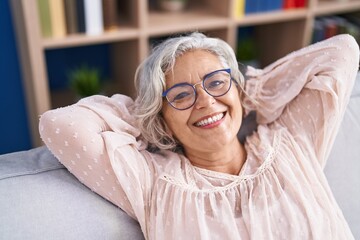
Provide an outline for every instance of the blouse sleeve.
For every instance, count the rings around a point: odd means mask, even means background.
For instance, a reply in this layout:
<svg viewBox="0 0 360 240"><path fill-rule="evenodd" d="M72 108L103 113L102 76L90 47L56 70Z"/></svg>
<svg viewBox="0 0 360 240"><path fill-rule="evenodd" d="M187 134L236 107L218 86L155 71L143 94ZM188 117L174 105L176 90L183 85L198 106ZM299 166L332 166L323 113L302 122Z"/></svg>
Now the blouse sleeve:
<svg viewBox="0 0 360 240"><path fill-rule="evenodd" d="M152 178L151 163L144 158L146 143L141 138L140 133L135 124L135 120L132 115L133 101L128 97L121 95L115 95L111 98L103 96L94 96L80 100L77 104L49 111L43 114L40 119L40 134L44 142L50 150L68 169L72 173L83 183L95 192L102 196L121 208L135 219L145 219L144 215L148 205Z"/></svg>
<svg viewBox="0 0 360 240"><path fill-rule="evenodd" d="M278 124L287 128L303 149L312 148L320 164L323 168L338 130L350 96L359 65L359 47L354 38L349 35L339 35L296 51L275 62L261 71L250 67L247 74L249 79L246 83L245 89L248 95L244 99L245 111L248 112L256 110L257 114L257 120L259 124Z"/></svg>

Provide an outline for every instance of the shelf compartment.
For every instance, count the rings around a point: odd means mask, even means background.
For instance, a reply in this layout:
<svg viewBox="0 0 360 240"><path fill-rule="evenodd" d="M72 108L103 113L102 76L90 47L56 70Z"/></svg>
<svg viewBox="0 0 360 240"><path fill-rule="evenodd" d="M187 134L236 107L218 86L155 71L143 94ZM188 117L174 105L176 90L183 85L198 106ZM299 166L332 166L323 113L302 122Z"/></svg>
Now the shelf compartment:
<svg viewBox="0 0 360 240"><path fill-rule="evenodd" d="M72 48L49 50L45 51L46 57L47 69L52 69L52 73L47 76L51 101L50 108L56 108L66 106L74 103L79 99L69 85L68 75L71 71L83 66L87 66L99 70L100 75L103 87L100 94L108 96L119 93L135 97L134 78L136 67L140 64L139 43L137 38L132 40L126 40L108 44L102 44ZM71 52L76 54L71 57ZM91 57L96 55L96 58Z"/></svg>
<svg viewBox="0 0 360 240"><path fill-rule="evenodd" d="M51 101L51 108L57 108L67 106L76 102L76 97L74 93L68 89L62 89L60 90L52 90L50 95Z"/></svg>
<svg viewBox="0 0 360 240"><path fill-rule="evenodd" d="M306 21L301 19L287 22L286 23L282 22L260 25L253 26L253 36L256 48L257 55L257 59L260 67L262 68L291 52L303 47L303 36L304 34ZM239 33L238 37L238 41L243 37ZM242 58L239 55L238 58Z"/></svg>
<svg viewBox="0 0 360 240"><path fill-rule="evenodd" d="M358 11L360 7L360 1L356 1L352 0L354 1L346 1L348 2L340 1L319 1L317 6L314 7L314 12L316 16L330 15L335 14L340 14L349 12Z"/></svg>
<svg viewBox="0 0 360 240"><path fill-rule="evenodd" d="M307 11L309 10L305 9L301 8L302 9L284 10L278 11L264 12L252 14L245 15L245 16L241 18L235 19L235 22L237 26L245 26L256 25L273 23L280 22L287 22L292 20L301 19L305 19L307 16Z"/></svg>
<svg viewBox="0 0 360 240"><path fill-rule="evenodd" d="M140 41L139 39L130 40L116 43L110 45L111 62L112 76L113 76L110 82L110 87L107 92L110 96L117 93L124 94L131 97L135 100L136 94L134 79L135 73L137 68L141 62Z"/></svg>
<svg viewBox="0 0 360 240"><path fill-rule="evenodd" d="M185 11L187 12L176 13L150 12L149 16L148 27L146 30L149 36L153 36L166 35L183 32L198 30L207 30L220 28L228 26L229 22L229 18L216 15L211 15L207 12L201 11Z"/></svg>
<svg viewBox="0 0 360 240"><path fill-rule="evenodd" d="M209 37L213 37L223 39L221 40L227 41L229 30L226 28L219 28L215 29L208 29L204 31L200 31L204 34ZM161 43L165 40L171 37L176 36L176 34L174 35L169 34L164 36L158 37L155 36L150 38L148 42L148 48L150 52L156 46ZM187 34L184 32L180 32L180 34L182 33Z"/></svg>

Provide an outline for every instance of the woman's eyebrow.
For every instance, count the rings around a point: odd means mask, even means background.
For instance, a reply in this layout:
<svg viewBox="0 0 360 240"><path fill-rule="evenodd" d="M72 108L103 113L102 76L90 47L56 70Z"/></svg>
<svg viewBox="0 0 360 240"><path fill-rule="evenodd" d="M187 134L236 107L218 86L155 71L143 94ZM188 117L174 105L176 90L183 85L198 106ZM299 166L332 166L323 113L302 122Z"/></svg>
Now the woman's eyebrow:
<svg viewBox="0 0 360 240"><path fill-rule="evenodd" d="M214 70L207 73L200 77L200 80L194 83L195 84L201 81L202 81L208 76L212 74L217 71L221 70L221 68ZM168 89L176 85L181 84L185 84L183 83L193 85L191 82L191 80L189 80L185 81L187 80L173 84L166 89Z"/></svg>

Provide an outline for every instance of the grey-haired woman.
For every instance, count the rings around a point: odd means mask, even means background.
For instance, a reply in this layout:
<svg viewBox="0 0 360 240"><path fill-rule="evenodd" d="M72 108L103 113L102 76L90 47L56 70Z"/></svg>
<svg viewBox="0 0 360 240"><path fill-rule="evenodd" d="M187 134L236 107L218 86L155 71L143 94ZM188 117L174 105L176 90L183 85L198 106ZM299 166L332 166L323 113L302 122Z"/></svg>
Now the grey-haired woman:
<svg viewBox="0 0 360 240"><path fill-rule="evenodd" d="M353 239L352 234L331 192L323 172L323 168L344 112L358 68L359 48L354 39L348 35L341 35L310 46L289 54L263 69L248 68L246 84L238 66L234 52L225 41L207 37L199 33L169 39L159 45L139 67L136 75L137 97L135 101L123 95L115 95L110 98L103 96L94 96L83 99L74 105L46 112L40 118L40 133L45 143L52 152L78 179L94 191L118 206L139 222L146 239ZM251 111L256 111L258 128L241 143L237 137L243 118Z"/></svg>

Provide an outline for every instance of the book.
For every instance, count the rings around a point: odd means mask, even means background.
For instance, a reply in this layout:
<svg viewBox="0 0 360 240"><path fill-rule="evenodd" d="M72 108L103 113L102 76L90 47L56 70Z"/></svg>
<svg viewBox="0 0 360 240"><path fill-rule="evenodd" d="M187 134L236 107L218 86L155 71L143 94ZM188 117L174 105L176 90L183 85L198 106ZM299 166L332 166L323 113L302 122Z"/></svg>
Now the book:
<svg viewBox="0 0 360 240"><path fill-rule="evenodd" d="M85 16L84 4L84 0L75 0L76 5L76 9L77 25L77 29L79 33L85 33L86 29Z"/></svg>
<svg viewBox="0 0 360 240"><path fill-rule="evenodd" d="M102 0L103 19L104 29L106 31L118 30L119 26L118 19L118 7L117 0Z"/></svg>
<svg viewBox="0 0 360 240"><path fill-rule="evenodd" d="M282 8L283 0L267 0L267 11L271 11L282 10Z"/></svg>
<svg viewBox="0 0 360 240"><path fill-rule="evenodd" d="M257 7L257 0L246 0L245 3L245 14L249 14L254 13L258 10L256 9Z"/></svg>
<svg viewBox="0 0 360 240"><path fill-rule="evenodd" d="M306 6L306 0L296 0L295 3L295 7L298 8L302 8Z"/></svg>
<svg viewBox="0 0 360 240"><path fill-rule="evenodd" d="M102 1L100 0L84 0L85 23L85 31L87 35L97 35L103 33L104 28L103 25L102 3Z"/></svg>
<svg viewBox="0 0 360 240"><path fill-rule="evenodd" d="M296 0L284 0L283 3L283 9L292 9L296 7Z"/></svg>
<svg viewBox="0 0 360 240"><path fill-rule="evenodd" d="M50 14L51 20L52 36L55 37L64 37L66 34L66 24L65 20L64 1L62 0L50 0L49 3Z"/></svg>
<svg viewBox="0 0 360 240"><path fill-rule="evenodd" d="M334 16L322 17L315 19L314 25L313 29L312 42L318 42L335 35L342 34L346 33L352 35L358 42L360 39L360 21L357 17L349 16Z"/></svg>
<svg viewBox="0 0 360 240"><path fill-rule="evenodd" d="M324 24L323 24L322 20L316 19L314 22L313 28L312 39L312 43L315 43L324 40L325 38Z"/></svg>
<svg viewBox="0 0 360 240"><path fill-rule="evenodd" d="M52 36L51 21L49 5L49 0L38 0L37 3L39 15L41 31L42 32L42 36L46 38L46 37L50 37Z"/></svg>
<svg viewBox="0 0 360 240"><path fill-rule="evenodd" d="M334 36L338 34L338 26L336 20L332 18L325 18L324 21L324 26L325 34L324 36L326 39Z"/></svg>
<svg viewBox="0 0 360 240"><path fill-rule="evenodd" d="M64 0L65 13L65 17L66 23L67 34L71 34L79 32L78 31L78 24L77 19L78 21L76 14L77 14L77 10L76 8L77 6L75 1L73 0Z"/></svg>
<svg viewBox="0 0 360 240"><path fill-rule="evenodd" d="M236 18L240 18L244 16L245 12L245 0L235 0L234 15Z"/></svg>

